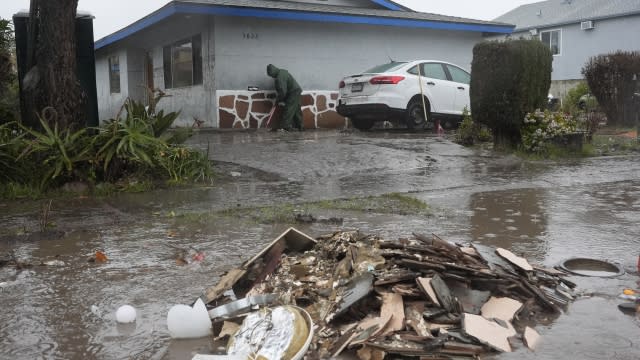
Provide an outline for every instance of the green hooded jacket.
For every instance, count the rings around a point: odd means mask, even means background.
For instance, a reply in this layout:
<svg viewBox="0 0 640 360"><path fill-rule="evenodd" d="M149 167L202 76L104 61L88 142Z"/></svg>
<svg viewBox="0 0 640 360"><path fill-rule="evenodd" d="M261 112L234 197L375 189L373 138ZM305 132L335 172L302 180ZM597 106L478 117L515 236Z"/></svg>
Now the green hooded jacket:
<svg viewBox="0 0 640 360"><path fill-rule="evenodd" d="M300 86L287 70L283 69L280 69L270 63L267 67L267 74L271 77L275 79L275 89L277 92L277 101L282 101L287 98L288 95L297 93L299 95L302 91Z"/></svg>

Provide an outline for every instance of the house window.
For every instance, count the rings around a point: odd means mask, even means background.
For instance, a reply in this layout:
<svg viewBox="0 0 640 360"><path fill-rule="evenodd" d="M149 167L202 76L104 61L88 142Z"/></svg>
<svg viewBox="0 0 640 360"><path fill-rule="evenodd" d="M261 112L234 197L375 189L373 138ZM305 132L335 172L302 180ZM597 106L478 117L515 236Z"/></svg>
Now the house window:
<svg viewBox="0 0 640 360"><path fill-rule="evenodd" d="M114 57L109 57L108 61L109 65L109 75L110 93L120 93L121 89L120 84L120 77L119 56L112 56Z"/></svg>
<svg viewBox="0 0 640 360"><path fill-rule="evenodd" d="M542 31L540 34L540 40L550 48L553 55L561 55L561 30L552 30L550 31Z"/></svg>
<svg viewBox="0 0 640 360"><path fill-rule="evenodd" d="M201 36L197 35L190 38L179 41L163 48L163 58L164 72L165 88L174 88L190 86L202 84L202 55Z"/></svg>

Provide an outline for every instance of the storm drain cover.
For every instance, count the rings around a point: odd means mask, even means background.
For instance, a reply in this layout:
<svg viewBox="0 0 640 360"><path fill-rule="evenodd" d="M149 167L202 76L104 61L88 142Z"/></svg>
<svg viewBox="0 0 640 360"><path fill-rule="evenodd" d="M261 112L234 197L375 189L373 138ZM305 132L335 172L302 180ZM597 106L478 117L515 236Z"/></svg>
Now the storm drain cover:
<svg viewBox="0 0 640 360"><path fill-rule="evenodd" d="M615 277L624 274L624 269L620 266L616 264L601 260L585 258L571 258L561 263L560 267L564 270L577 275L595 277Z"/></svg>

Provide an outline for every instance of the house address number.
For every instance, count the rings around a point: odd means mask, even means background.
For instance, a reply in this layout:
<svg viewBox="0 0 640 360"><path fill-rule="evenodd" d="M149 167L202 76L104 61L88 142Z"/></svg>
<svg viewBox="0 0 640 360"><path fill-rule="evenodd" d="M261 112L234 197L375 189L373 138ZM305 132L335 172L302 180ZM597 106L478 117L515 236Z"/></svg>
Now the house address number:
<svg viewBox="0 0 640 360"><path fill-rule="evenodd" d="M243 38L246 39L258 39L259 37L258 33L252 32L244 32L243 34Z"/></svg>

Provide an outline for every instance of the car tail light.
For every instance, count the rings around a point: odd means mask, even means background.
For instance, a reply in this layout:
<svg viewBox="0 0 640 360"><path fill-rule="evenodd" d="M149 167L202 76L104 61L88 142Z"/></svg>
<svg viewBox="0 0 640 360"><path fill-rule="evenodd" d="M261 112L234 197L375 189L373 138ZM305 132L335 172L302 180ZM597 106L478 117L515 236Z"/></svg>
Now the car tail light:
<svg viewBox="0 0 640 360"><path fill-rule="evenodd" d="M405 77L403 76L378 76L371 78L369 82L374 85L381 84L397 84L401 81L405 79Z"/></svg>
<svg viewBox="0 0 640 360"><path fill-rule="evenodd" d="M340 81L339 86L340 89L344 88L346 85L347 84L343 81Z"/></svg>

